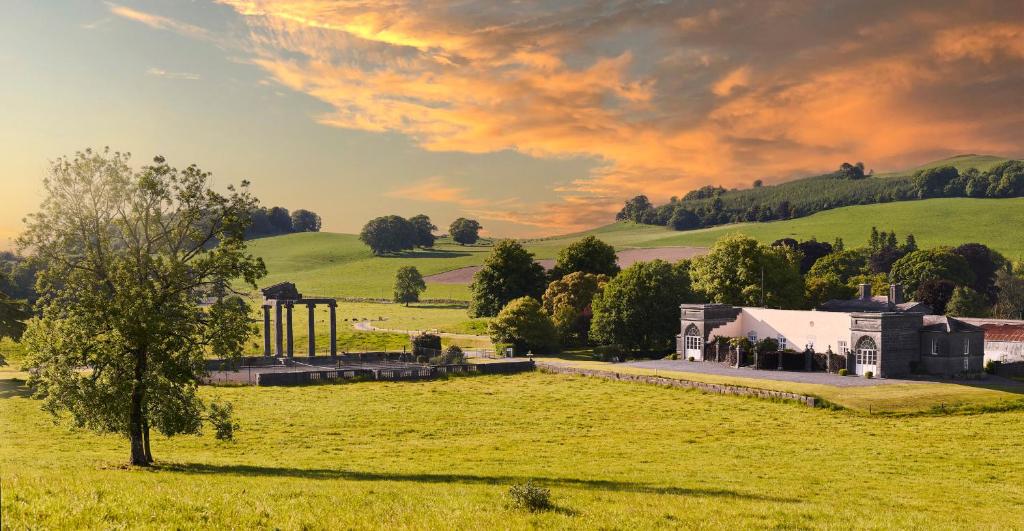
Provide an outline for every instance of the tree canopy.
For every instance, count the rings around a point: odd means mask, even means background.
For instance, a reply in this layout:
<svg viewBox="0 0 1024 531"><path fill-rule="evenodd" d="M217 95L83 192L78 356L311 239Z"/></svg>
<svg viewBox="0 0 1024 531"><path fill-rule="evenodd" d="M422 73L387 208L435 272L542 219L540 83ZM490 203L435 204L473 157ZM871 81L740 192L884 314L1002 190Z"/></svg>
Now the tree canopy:
<svg viewBox="0 0 1024 531"><path fill-rule="evenodd" d="M366 223L360 232L359 239L371 248L372 252L376 255L380 255L413 249L417 241L417 235L416 228L406 219L396 215L389 215L376 218Z"/></svg>
<svg viewBox="0 0 1024 531"><path fill-rule="evenodd" d="M589 330L592 314L591 304L594 296L602 290L609 277L585 272L573 272L549 284L543 295L542 303L547 314L551 316L562 345L587 345L589 338Z"/></svg>
<svg viewBox="0 0 1024 531"><path fill-rule="evenodd" d="M894 263L890 273L890 278L893 282L902 283L907 292L916 292L919 286L928 281L944 279L952 282L958 286L971 286L974 282L975 278L968 261L945 246L931 249L918 250L908 254Z"/></svg>
<svg viewBox="0 0 1024 531"><path fill-rule="evenodd" d="M475 220L459 217L450 224L449 230L449 234L453 241L463 245L470 245L476 243L479 239L479 232L483 227Z"/></svg>
<svg viewBox="0 0 1024 531"><path fill-rule="evenodd" d="M535 262L533 255L517 242L512 240L502 240L496 244L478 272L474 276L471 286L472 298L470 306L470 314L475 317L495 316L506 304L515 299L526 296L539 299L544 291L546 284L544 268Z"/></svg>
<svg viewBox="0 0 1024 531"><path fill-rule="evenodd" d="M433 233L437 228L426 214L420 214L409 218L409 221L415 230L416 240L415 245L422 248L433 248L436 238Z"/></svg>
<svg viewBox="0 0 1024 531"><path fill-rule="evenodd" d="M426 290L426 285L422 276L416 267L412 266L404 266L399 268L396 273L393 294L393 301L399 303L405 303L418 302L420 293Z"/></svg>
<svg viewBox="0 0 1024 531"><path fill-rule="evenodd" d="M800 254L786 246L768 246L758 243L755 239L737 234L721 238L712 246L708 254L694 259L691 273L694 290L713 302L746 306L764 306L788 309L803 307L804 280L800 273Z"/></svg>
<svg viewBox="0 0 1024 531"><path fill-rule="evenodd" d="M321 227L321 219L319 215L311 211L303 209L299 209L291 213L291 224L293 232L319 232Z"/></svg>
<svg viewBox="0 0 1024 531"><path fill-rule="evenodd" d="M543 310L540 303L532 297L522 297L510 301L498 314L496 318L489 323L488 328L492 342L496 344L505 343L513 345L516 351L521 353L531 351L537 354L545 354L555 352L559 349L558 337L554 326L550 318Z"/></svg>
<svg viewBox="0 0 1024 531"><path fill-rule="evenodd" d="M238 357L254 329L250 323L248 305L231 291L237 281L255 289L255 282L265 274L263 261L247 253L243 236L256 202L243 182L222 195L210 187L211 175L193 165L179 172L159 157L136 172L130 168L127 154L87 151L55 161L44 184L45 198L38 212L27 219L27 230L17 241L39 267L40 317L31 321L23 339L29 352L30 383L46 410L58 416L67 415L77 426L123 434L129 438L132 464L151 464L150 429L169 435L198 432L203 418L203 405L196 391L207 354L227 358ZM203 299L215 301L208 307L198 306Z"/></svg>
<svg viewBox="0 0 1024 531"><path fill-rule="evenodd" d="M26 304L11 298L4 292L0 290L0 339L7 337L15 339L20 338L25 329L25 322L31 315ZM4 274L0 270L0 281L4 279Z"/></svg>
<svg viewBox="0 0 1024 531"><path fill-rule="evenodd" d="M617 257L614 247L593 236L589 236L573 242L558 252L554 269L556 277L577 272L581 272L613 276L619 272L619 268L617 264Z"/></svg>

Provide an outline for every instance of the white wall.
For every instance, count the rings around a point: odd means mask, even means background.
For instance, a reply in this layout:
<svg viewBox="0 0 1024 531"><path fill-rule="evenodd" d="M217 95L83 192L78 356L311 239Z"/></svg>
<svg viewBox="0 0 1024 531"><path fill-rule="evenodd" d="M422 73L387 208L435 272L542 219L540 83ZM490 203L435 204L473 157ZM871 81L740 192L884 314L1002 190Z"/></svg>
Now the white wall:
<svg viewBox="0 0 1024 531"><path fill-rule="evenodd" d="M850 341L851 315L847 313L815 311L766 309L767 308L743 308L735 321L712 331L710 337L746 337L752 331L756 331L758 340L768 337L777 338L781 336L786 338L786 347L800 351L809 343L813 343L815 351L824 352L830 346L835 353L839 353L838 340Z"/></svg>
<svg viewBox="0 0 1024 531"><path fill-rule="evenodd" d="M1024 362L1024 344L1016 342L986 341L984 344L984 361L1000 361L1004 363Z"/></svg>

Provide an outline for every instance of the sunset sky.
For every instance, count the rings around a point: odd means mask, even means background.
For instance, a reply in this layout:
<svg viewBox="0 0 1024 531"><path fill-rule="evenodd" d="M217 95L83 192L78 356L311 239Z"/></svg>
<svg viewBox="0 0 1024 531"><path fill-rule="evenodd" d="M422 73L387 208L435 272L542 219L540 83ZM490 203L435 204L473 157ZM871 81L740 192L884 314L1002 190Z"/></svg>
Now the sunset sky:
<svg viewBox="0 0 1024 531"><path fill-rule="evenodd" d="M439 1L367 0L329 1L164 0L119 2L7 0L0 18L0 197L0 248L21 229L21 218L37 206L48 160L91 146L131 152L139 165L159 153L181 167L194 162L215 173L221 185L247 178L264 204L317 210L327 231L354 232L370 217L427 213L442 227L459 215L478 218L490 234L520 236L563 233L608 223L626 198L644 192L657 203L705 184L747 187L756 178L772 183L833 169L844 161L860 161L879 172L966 152L1024 157L1024 4L1021 0L960 2L826 1Z"/></svg>

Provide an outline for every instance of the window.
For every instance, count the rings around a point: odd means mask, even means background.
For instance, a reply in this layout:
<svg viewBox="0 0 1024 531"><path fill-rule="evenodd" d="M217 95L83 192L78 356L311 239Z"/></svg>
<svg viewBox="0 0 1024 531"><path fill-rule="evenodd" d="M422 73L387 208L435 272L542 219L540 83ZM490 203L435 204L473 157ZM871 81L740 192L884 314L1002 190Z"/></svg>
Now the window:
<svg viewBox="0 0 1024 531"><path fill-rule="evenodd" d="M856 347L856 363L859 365L877 365L878 359L878 353L876 344L872 338L865 336L858 341Z"/></svg>
<svg viewBox="0 0 1024 531"><path fill-rule="evenodd" d="M785 336L781 335L780 334L777 338L778 346L778 350L783 351L787 348L787 340Z"/></svg>
<svg viewBox="0 0 1024 531"><path fill-rule="evenodd" d="M758 339L758 335L756 331L749 331L747 335L748 340L752 343L757 343Z"/></svg>
<svg viewBox="0 0 1024 531"><path fill-rule="evenodd" d="M938 338L933 337L931 340L931 354L934 355L938 355L939 353L939 343Z"/></svg>
<svg viewBox="0 0 1024 531"><path fill-rule="evenodd" d="M965 356L969 356L970 354L970 340L969 338L965 338L963 342L963 355Z"/></svg>
<svg viewBox="0 0 1024 531"><path fill-rule="evenodd" d="M839 354L846 355L848 354L850 350L847 341L841 339L837 341L839 351Z"/></svg>

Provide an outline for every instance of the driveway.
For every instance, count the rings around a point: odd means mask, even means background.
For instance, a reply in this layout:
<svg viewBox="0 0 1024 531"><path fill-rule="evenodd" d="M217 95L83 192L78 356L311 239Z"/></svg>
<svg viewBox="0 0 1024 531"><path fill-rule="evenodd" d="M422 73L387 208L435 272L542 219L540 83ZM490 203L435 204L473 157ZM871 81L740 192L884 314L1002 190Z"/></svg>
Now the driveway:
<svg viewBox="0 0 1024 531"><path fill-rule="evenodd" d="M613 365L608 369L613 370L616 365L668 371L707 374L736 377L814 384L820 384L841 387L855 387L915 383L919 384L928 383L914 380L884 379L878 378L870 379L854 376L841 376L820 372L803 372L768 370L757 370L747 367L735 368L713 362L694 362L679 360L649 360L645 361L630 362Z"/></svg>

